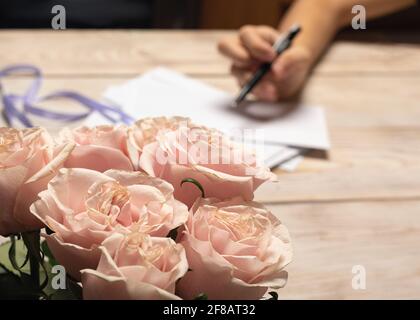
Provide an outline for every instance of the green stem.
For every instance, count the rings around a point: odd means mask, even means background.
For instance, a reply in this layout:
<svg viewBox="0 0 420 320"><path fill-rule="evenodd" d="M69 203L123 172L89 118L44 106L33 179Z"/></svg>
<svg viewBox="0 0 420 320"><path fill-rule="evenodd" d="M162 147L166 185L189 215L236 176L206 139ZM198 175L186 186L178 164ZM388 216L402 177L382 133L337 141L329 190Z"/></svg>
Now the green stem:
<svg viewBox="0 0 420 320"><path fill-rule="evenodd" d="M39 288L40 286L40 265L37 257L31 253L30 254L29 260L30 264L30 274L35 288Z"/></svg>
<svg viewBox="0 0 420 320"><path fill-rule="evenodd" d="M22 237L27 248L29 254L30 270L30 275L35 288L40 288L40 265L41 261L40 246L40 231L38 230L34 231L22 233Z"/></svg>
<svg viewBox="0 0 420 320"><path fill-rule="evenodd" d="M204 198L205 198L205 194L204 189L200 183L196 180L192 178L187 178L183 180L182 180L180 184L181 188L184 183L191 183L195 185L201 192L201 197Z"/></svg>

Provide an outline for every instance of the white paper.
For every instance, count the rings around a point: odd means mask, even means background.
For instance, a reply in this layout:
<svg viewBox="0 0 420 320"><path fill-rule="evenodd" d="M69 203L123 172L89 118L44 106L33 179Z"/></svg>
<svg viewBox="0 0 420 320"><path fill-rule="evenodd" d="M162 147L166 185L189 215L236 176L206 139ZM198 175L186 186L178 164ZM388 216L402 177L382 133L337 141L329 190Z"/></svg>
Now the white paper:
<svg viewBox="0 0 420 320"><path fill-rule="evenodd" d="M290 172L294 172L303 160L305 158L302 156L296 156L291 159L283 163L279 166L283 171Z"/></svg>
<svg viewBox="0 0 420 320"><path fill-rule="evenodd" d="M289 113L284 112L291 107L285 104L273 103L254 102L238 110L230 106L235 97L228 93L171 70L163 68L157 68L121 85L108 88L104 94L105 98L114 104L118 105L135 119L160 116L183 116L191 118L195 122L221 130L233 136L239 135L242 140L244 133L251 140L264 145L257 148L258 156L263 155L265 164L271 168L279 166L287 171L293 171L302 159L300 150L292 147L326 150L330 148L328 133L323 109L319 107L302 105L295 108ZM87 119L86 124L91 126L108 123L99 113L94 113ZM251 132L250 136L244 131Z"/></svg>
<svg viewBox="0 0 420 320"><path fill-rule="evenodd" d="M276 145L259 144L251 143L245 143L245 145L248 149L253 151L257 155L257 159L266 166L273 169L277 167L281 167L280 168L290 172L295 170L300 161L295 161L296 158L299 158L301 151L298 149Z"/></svg>
<svg viewBox="0 0 420 320"><path fill-rule="evenodd" d="M234 97L230 94L178 73L164 68L157 68L122 85L110 87L104 94L105 98L119 105L135 119L139 118L159 116L183 116L190 117L196 122L225 131L231 131L237 129L258 130L264 142L269 143L314 149L328 150L330 146L324 112L322 108L315 106L299 106L285 116L281 115L288 106L275 103L269 103L255 102L246 107L246 116L230 106ZM87 124L92 125L103 124L105 120L100 115L96 114L89 118Z"/></svg>

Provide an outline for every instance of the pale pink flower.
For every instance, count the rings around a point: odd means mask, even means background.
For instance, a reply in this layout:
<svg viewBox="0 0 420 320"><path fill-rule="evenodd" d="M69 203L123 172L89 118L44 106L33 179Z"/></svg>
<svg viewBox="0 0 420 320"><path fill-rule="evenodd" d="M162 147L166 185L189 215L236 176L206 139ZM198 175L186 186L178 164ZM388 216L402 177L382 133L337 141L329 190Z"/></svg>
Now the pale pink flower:
<svg viewBox="0 0 420 320"><path fill-rule="evenodd" d="M97 270L89 269L82 270L83 299L108 300L170 300L181 299L175 295L175 283L189 270L184 248L169 238L157 238L138 233L133 233L128 235L115 234L105 240L101 249L101 258Z"/></svg>
<svg viewBox="0 0 420 320"><path fill-rule="evenodd" d="M160 133L156 136L155 141L144 146L139 160L140 168L152 176L159 177L171 183L175 189L175 198L186 204L190 207L201 194L199 190L192 184L185 184L181 186L181 182L188 178L194 179L200 183L204 189L206 197L213 197L224 199L240 196L247 200L252 200L254 192L261 184L269 180L275 180L275 175L267 168L258 164L255 155L251 153L241 144L234 142L218 131L201 127L197 128L183 126L174 131L168 131Z"/></svg>
<svg viewBox="0 0 420 320"><path fill-rule="evenodd" d="M128 157L126 146L127 136L127 128L124 126L103 125L91 128L87 127L80 127L72 130L68 128L63 129L59 135L58 141L66 143L68 141L77 145L65 163L65 167L70 168L84 168L104 172L111 169L132 171L133 167Z"/></svg>
<svg viewBox="0 0 420 320"><path fill-rule="evenodd" d="M260 299L269 288L279 289L285 285L287 278L287 272L283 270L292 258L292 249L290 237L287 229L276 217L261 205L254 202L246 202L240 198L235 198L227 201L221 202L216 199L198 199L191 210L191 214L179 242L184 246L191 271L179 282L177 294L185 299L191 299L202 293L206 294L209 299Z"/></svg>
<svg viewBox="0 0 420 320"><path fill-rule="evenodd" d="M174 199L172 186L163 180L147 176L139 172L131 172L111 170L104 173L86 169L62 169L59 173L48 185L48 189L39 194L40 199L31 206L31 212L50 228L54 233L46 237L49 246L57 261L66 267L67 272L75 278L79 278L79 271L84 268L95 268L99 258L98 246L113 233L129 233L135 231L149 234L153 236L165 237L173 229L184 223L188 216L188 210L185 205Z"/></svg>
<svg viewBox="0 0 420 320"><path fill-rule="evenodd" d="M152 118L146 118L138 120L137 122L128 128L127 150L135 169L139 171L140 167L139 162L144 146L148 144L156 141L158 134L174 131L182 127L196 127L189 118L179 117L154 117Z"/></svg>
<svg viewBox="0 0 420 320"><path fill-rule="evenodd" d="M34 128L21 130L4 127L0 129L0 235L5 235L42 228L43 224L30 214L29 208L33 201L35 201L39 192L46 188L48 182L63 165L74 147L74 144L69 143L67 144L55 145L50 135L42 128Z"/></svg>

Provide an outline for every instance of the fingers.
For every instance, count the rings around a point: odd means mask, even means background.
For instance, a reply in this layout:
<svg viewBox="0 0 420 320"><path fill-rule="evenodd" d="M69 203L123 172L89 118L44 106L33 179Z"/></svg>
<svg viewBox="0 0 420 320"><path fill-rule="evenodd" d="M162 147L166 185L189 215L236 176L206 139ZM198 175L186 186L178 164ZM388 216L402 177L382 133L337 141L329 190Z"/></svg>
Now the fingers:
<svg viewBox="0 0 420 320"><path fill-rule="evenodd" d="M263 78L259 84L253 89L252 93L259 99L265 101L277 101L278 99L277 90L276 86L273 82L272 77L268 76ZM237 79L239 86L243 87L251 78L254 75L254 71L249 71L251 70L235 67L233 65L231 72Z"/></svg>
<svg viewBox="0 0 420 320"><path fill-rule="evenodd" d="M253 91L253 93L258 99L269 102L275 102L279 100L278 90L277 86L272 82L268 80L265 80L260 83Z"/></svg>
<svg viewBox="0 0 420 320"><path fill-rule="evenodd" d="M220 53L221 53L228 58L232 60L233 65L240 67L246 67L252 65L252 58L250 54L242 44L238 38L225 38L220 41L218 45L218 49Z"/></svg>
<svg viewBox="0 0 420 320"><path fill-rule="evenodd" d="M280 81L286 78L290 72L290 70L294 68L297 61L293 54L291 54L287 51L273 63L271 70L271 74L273 77L275 82L276 81Z"/></svg>
<svg viewBox="0 0 420 320"><path fill-rule="evenodd" d="M249 81L254 72L254 70L250 70L249 68L244 68L233 65L232 64L231 70L231 74L238 80L238 84L241 86L245 85L245 83Z"/></svg>
<svg viewBox="0 0 420 320"><path fill-rule="evenodd" d="M232 67L231 71L238 81L240 86L244 86L251 78L262 63L274 60L271 70L254 89L252 93L259 99L266 101L274 101L291 98L300 91L303 86L310 71L313 60L310 52L306 47L298 46L294 46L285 52L275 60L276 56L273 48L273 43L278 40L279 34L275 29L267 26L246 26L240 29L239 36L222 40L219 44L219 49L221 53L232 60Z"/></svg>
<svg viewBox="0 0 420 320"><path fill-rule="evenodd" d="M261 64L261 62L272 61L275 57L275 53L272 47L278 36L278 32L273 28L266 26L245 26L240 29L238 36L234 37L225 38L220 41L218 45L218 50L225 56L232 60L232 65L243 68L250 67L254 65Z"/></svg>
<svg viewBox="0 0 420 320"><path fill-rule="evenodd" d="M292 76L292 73L299 73L309 68L310 62L310 57L309 53L305 50L303 50L299 47L293 47L288 50L274 62L272 66L271 75L276 82L280 82L289 77Z"/></svg>
<svg viewBox="0 0 420 320"><path fill-rule="evenodd" d="M240 29L239 34L239 38L241 42L253 58L262 61L272 61L275 57L275 52L272 46L275 40L272 32L268 31L269 27L244 26Z"/></svg>
<svg viewBox="0 0 420 320"><path fill-rule="evenodd" d="M258 26L257 25L256 30L261 37L269 43L271 47L274 45L274 44L278 39L280 35L278 31L277 30L267 26Z"/></svg>
<svg viewBox="0 0 420 320"><path fill-rule="evenodd" d="M310 70L310 55L308 51L299 47L292 47L274 62L272 69L261 81L254 89L252 92L257 98L266 101L276 101L290 98L299 92L305 82ZM251 78L254 74L257 67L252 68L242 68L233 66L231 72L238 80L239 86L244 86Z"/></svg>

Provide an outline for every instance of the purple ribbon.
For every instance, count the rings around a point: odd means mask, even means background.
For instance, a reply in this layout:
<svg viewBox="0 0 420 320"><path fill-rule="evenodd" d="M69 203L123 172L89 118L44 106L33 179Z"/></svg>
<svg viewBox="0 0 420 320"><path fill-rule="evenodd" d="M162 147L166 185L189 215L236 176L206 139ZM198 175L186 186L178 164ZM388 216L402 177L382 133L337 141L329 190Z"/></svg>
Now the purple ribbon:
<svg viewBox="0 0 420 320"><path fill-rule="evenodd" d="M122 123L129 124L134 122L134 119L118 108L109 106L91 99L76 92L70 91L58 91L43 97L37 97L42 83L42 74L40 69L31 65L16 65L0 70L0 79L13 74L22 73L29 74L35 78L27 90L21 95L4 93L2 86L0 82L0 92L2 96L3 104L3 113L8 123L12 123L12 120L18 120L24 127L33 127L32 123L27 116L30 114L49 119L66 122L71 122L78 121L87 117L93 112L98 112L112 123ZM65 98L73 100L87 108L86 112L72 114L59 112L50 111L37 106L36 104L45 101L59 98ZM21 103L23 107L21 111L16 107L17 103Z"/></svg>

